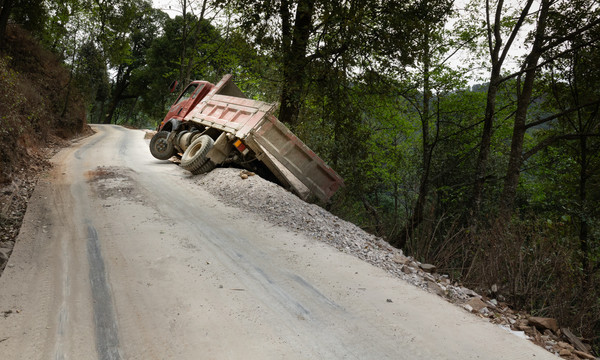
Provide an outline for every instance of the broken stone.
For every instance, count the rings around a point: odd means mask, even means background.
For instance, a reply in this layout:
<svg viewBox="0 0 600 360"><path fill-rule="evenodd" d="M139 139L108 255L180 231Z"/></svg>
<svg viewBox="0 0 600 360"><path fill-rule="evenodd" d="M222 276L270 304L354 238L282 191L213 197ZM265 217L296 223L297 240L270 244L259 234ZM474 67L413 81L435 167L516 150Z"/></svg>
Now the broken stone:
<svg viewBox="0 0 600 360"><path fill-rule="evenodd" d="M565 357L570 356L572 355L571 351L570 351L566 349L561 349L559 352L559 356L563 356Z"/></svg>
<svg viewBox="0 0 600 360"><path fill-rule="evenodd" d="M2 263L8 260L9 257L12 250L7 248L0 248L0 263Z"/></svg>
<svg viewBox="0 0 600 360"><path fill-rule="evenodd" d="M434 273L436 270L437 269L435 265L429 264L420 264L419 267L424 271L430 273Z"/></svg>
<svg viewBox="0 0 600 360"><path fill-rule="evenodd" d="M479 312L482 310L482 309L487 307L487 304L483 302L480 298L473 298L468 301L465 303L471 306L474 311Z"/></svg>
<svg viewBox="0 0 600 360"><path fill-rule="evenodd" d="M406 265L406 264L410 263L410 260L406 257L400 254L395 254L392 260L396 263L399 264Z"/></svg>
<svg viewBox="0 0 600 360"><path fill-rule="evenodd" d="M393 248L383 239L366 234L359 228L334 216L327 211L314 205L310 205L295 197L285 190L256 176L245 186L239 186L240 182L234 181L240 174L240 169L218 168L195 181L226 203L257 214L276 225L281 226L296 234L301 233L329 244L341 251L355 256L383 269L415 286L440 294L439 290L445 290L444 298L483 318L482 312L488 315L492 322L507 325L516 330L527 331L541 346L553 348L555 353L563 349L537 332L533 327L528 325L525 313L510 310L505 303L508 299L497 293L503 287L499 284L488 284L487 288L480 289L481 293L489 295L490 299L486 298L443 275L438 276L439 269L433 270L435 266L428 264L420 264L412 257L406 256L399 250ZM554 334L549 339L558 339ZM576 359L572 352L571 359ZM548 331L540 330L546 335Z"/></svg>
<svg viewBox="0 0 600 360"><path fill-rule="evenodd" d="M443 297L445 295L445 291L440 285L435 282L431 281L427 281L427 284L428 288L438 295Z"/></svg>
<svg viewBox="0 0 600 360"><path fill-rule="evenodd" d="M528 324L534 326L540 330L542 331L547 329L551 330L556 333L559 329L556 319L551 318L537 317L530 317L528 320Z"/></svg>
<svg viewBox="0 0 600 360"><path fill-rule="evenodd" d="M571 344L561 341L560 341L556 344L561 348L570 349L570 350L574 349L574 348Z"/></svg>
<svg viewBox="0 0 600 360"><path fill-rule="evenodd" d="M519 325L515 327L519 330L522 331L523 331L529 334L530 333L532 333L532 329L534 328L526 325Z"/></svg>
<svg viewBox="0 0 600 360"><path fill-rule="evenodd" d="M477 297L478 295L477 293L470 289L463 287L461 287L460 290L463 293L468 296L473 297Z"/></svg>
<svg viewBox="0 0 600 360"><path fill-rule="evenodd" d="M406 274L414 274L418 271L410 266L404 265L401 270Z"/></svg>

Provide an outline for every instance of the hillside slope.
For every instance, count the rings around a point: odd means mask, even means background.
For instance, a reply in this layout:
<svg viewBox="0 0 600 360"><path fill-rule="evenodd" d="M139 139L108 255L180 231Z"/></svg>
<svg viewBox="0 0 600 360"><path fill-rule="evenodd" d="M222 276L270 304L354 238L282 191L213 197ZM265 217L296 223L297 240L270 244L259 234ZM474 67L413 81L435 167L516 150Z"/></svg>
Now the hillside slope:
<svg viewBox="0 0 600 360"><path fill-rule="evenodd" d="M14 25L8 27L5 49L0 54L0 137L0 270L4 268L6 260L10 254L26 208L26 204L35 184L35 175L39 174L48 164L46 160L55 148L68 144L65 140L91 131L86 124L85 104L82 97L74 85L70 73L57 56L46 50L28 33Z"/></svg>

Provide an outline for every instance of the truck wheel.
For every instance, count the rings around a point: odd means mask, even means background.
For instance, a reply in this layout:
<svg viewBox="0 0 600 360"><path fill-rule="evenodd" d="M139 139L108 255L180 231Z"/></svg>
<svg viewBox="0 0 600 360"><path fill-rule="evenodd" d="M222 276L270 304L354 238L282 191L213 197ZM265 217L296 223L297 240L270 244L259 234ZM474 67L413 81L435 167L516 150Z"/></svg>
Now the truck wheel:
<svg viewBox="0 0 600 360"><path fill-rule="evenodd" d="M192 142L188 148L187 148L182 157L180 166L194 174L200 174L212 170L212 169L205 166L207 163L213 163L207 160L206 156L214 144L214 140L209 135L202 135Z"/></svg>
<svg viewBox="0 0 600 360"><path fill-rule="evenodd" d="M156 158L160 160L167 160L176 154L173 144L168 142L167 139L170 133L166 131L160 131L151 138L150 144L150 151L152 155Z"/></svg>
<svg viewBox="0 0 600 360"><path fill-rule="evenodd" d="M201 166L195 174L200 174L209 172L213 170L216 166L214 162L209 159Z"/></svg>

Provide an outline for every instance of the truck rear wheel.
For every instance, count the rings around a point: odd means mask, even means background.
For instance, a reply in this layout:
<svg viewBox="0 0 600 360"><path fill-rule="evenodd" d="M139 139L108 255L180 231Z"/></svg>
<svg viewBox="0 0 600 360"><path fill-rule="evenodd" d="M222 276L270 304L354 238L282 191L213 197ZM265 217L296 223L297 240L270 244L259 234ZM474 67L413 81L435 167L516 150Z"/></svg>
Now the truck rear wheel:
<svg viewBox="0 0 600 360"><path fill-rule="evenodd" d="M167 160L176 154L173 144L168 142L167 139L170 133L166 131L160 131L151 138L150 144L150 151L152 155L156 158L160 160Z"/></svg>
<svg viewBox="0 0 600 360"><path fill-rule="evenodd" d="M214 167L214 163L211 168L207 163L213 164L206 157L206 156L214 144L214 140L209 135L202 135L192 142L183 154L180 166L194 174L198 174L210 171Z"/></svg>

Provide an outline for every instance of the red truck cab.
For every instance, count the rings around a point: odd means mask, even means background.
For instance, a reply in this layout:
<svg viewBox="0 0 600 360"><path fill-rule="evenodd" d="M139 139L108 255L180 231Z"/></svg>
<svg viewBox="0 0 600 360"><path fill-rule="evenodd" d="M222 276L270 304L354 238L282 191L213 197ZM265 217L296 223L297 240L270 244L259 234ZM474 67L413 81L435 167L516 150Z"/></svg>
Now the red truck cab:
<svg viewBox="0 0 600 360"><path fill-rule="evenodd" d="M165 124L172 120L183 121L184 117L211 91L214 86L213 84L205 81L192 81L182 92L174 103L161 123L158 130L162 130Z"/></svg>

